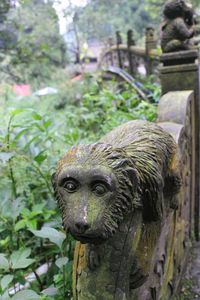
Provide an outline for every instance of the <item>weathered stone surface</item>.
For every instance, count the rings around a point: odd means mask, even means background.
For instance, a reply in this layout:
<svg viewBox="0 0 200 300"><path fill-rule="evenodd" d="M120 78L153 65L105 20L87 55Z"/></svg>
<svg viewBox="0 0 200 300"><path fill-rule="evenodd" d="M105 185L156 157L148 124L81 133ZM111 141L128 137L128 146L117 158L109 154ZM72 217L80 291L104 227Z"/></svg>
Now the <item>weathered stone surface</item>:
<svg viewBox="0 0 200 300"><path fill-rule="evenodd" d="M194 212L195 216L194 220L195 226L195 236L196 240L199 240L199 210L200 188L199 182L200 172L200 140L199 136L200 120L200 84L198 59L198 52L193 50L189 51L177 53L171 53L162 55L161 59L164 65L160 69L160 74L162 89L162 93L165 94L172 91L179 91L194 90L194 101L192 101L191 114L192 133L193 137L192 143L192 169L191 176L193 177L192 182L193 185L192 190L192 203L194 203ZM185 63L189 61L191 63Z"/></svg>
<svg viewBox="0 0 200 300"><path fill-rule="evenodd" d="M183 125L185 120L186 113L188 104L188 99L192 98L193 100L194 96L193 94L190 89L190 91L180 91L170 92L164 95L160 101L158 108L158 113L157 122L171 122ZM174 129L176 126L174 123Z"/></svg>
<svg viewBox="0 0 200 300"><path fill-rule="evenodd" d="M184 130L184 126L180 124L173 123L170 121L164 122L160 121L162 122L157 124L162 127L165 130L171 134L176 142L178 143L180 135L181 137L182 135Z"/></svg>
<svg viewBox="0 0 200 300"><path fill-rule="evenodd" d="M198 52L193 50L189 51L185 51L173 53L165 54L161 55L161 61L164 65L159 67L162 90L163 95L169 92L173 91L177 91L194 90L195 94L195 97L199 97L199 81L198 64L197 60L198 56Z"/></svg>
<svg viewBox="0 0 200 300"><path fill-rule="evenodd" d="M182 93L181 92L183 101L179 101L177 105L179 105L177 111L179 112L177 120L182 124L178 124L171 122L176 120L173 110L174 108L173 104L177 96L177 92L167 94L161 99L158 117L160 121L167 121L159 123L160 126L167 131L172 134L179 147L181 177L183 181L181 191L176 198L178 205L177 209L168 213L165 218L162 225L157 245L152 261L152 265L149 277L142 287L132 291L132 296L131 300L150 299L159 299L163 300L170 299L175 295L179 285L180 279L184 269L187 259L188 252L190 244L190 239L192 219L193 217L194 219L192 197L192 178L191 174L192 168L192 159L191 155L192 149L192 132L191 111L192 103L194 100L192 91L186 91ZM167 99L169 99L168 105L163 112L162 108Z"/></svg>
<svg viewBox="0 0 200 300"><path fill-rule="evenodd" d="M190 50L188 51L181 51L170 53L165 53L161 55L160 60L163 64L165 66L185 64L194 64L198 58L198 51L196 50Z"/></svg>

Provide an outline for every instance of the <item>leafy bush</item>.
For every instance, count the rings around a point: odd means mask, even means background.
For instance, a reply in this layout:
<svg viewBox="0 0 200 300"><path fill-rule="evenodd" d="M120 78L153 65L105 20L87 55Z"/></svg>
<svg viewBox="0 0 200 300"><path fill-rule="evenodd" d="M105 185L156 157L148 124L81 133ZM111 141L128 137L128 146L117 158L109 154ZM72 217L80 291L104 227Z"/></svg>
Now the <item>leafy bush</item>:
<svg viewBox="0 0 200 300"><path fill-rule="evenodd" d="M56 12L52 7L52 3L41 1L31 1L21 1L20 5L16 7L10 8L0 29L0 46L1 50L0 59L2 61L1 76L1 81L13 80L19 83L24 82L26 83L32 81L33 78L40 80L44 77L50 79L51 75L55 68L64 68L68 62L66 51L66 45L62 37L59 32L58 18Z"/></svg>
<svg viewBox="0 0 200 300"><path fill-rule="evenodd" d="M4 87L1 99L2 112L0 114L1 121L0 142L1 179L0 184L1 201L0 206L0 230L1 236L0 247L1 251L0 256L0 294L3 299L56 299L60 300L67 299L72 299L71 288L71 278L74 241L63 232L61 221L53 196L50 178L57 160L70 147L74 144L92 142L97 140L102 135L123 122L138 118L147 119L153 121L156 115L156 105L139 100L134 91L127 87L121 92L115 82L105 86L101 82L89 77L79 83L68 83L67 88L64 81L57 83L61 92L57 95L39 97L15 98L8 86ZM64 100L64 109L55 109L55 105ZM38 268L42 266L46 271L38 276ZM30 272L35 279L27 284Z"/></svg>

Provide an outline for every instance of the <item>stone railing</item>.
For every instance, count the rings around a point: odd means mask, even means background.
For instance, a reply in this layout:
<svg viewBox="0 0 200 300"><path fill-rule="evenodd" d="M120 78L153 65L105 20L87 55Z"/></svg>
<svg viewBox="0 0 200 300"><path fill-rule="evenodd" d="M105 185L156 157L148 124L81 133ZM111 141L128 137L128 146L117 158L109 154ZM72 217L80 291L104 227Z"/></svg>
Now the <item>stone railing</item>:
<svg viewBox="0 0 200 300"><path fill-rule="evenodd" d="M119 32L117 32L117 42L115 46L111 40L108 46L103 52L100 58L99 64L99 68L103 69L105 70L111 66L118 67L122 69L127 69L129 74L134 75L141 73L144 75L149 75L153 73L157 67L159 63L159 57L160 55L157 49L157 39L154 28L149 27L146 29L145 42L145 47L137 46L132 36L133 32L130 29L127 33L127 44L123 43Z"/></svg>

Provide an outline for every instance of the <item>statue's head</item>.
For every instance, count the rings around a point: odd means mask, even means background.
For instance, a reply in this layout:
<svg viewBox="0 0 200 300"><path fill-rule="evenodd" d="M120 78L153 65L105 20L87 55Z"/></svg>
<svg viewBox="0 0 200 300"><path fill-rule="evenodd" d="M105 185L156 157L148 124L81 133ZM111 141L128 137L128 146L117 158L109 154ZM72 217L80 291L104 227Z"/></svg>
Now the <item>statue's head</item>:
<svg viewBox="0 0 200 300"><path fill-rule="evenodd" d="M166 18L170 19L174 19L178 17L183 17L183 18L187 17L188 14L193 14L193 11L191 2L188 0L167 0L164 6L164 8L163 13Z"/></svg>
<svg viewBox="0 0 200 300"><path fill-rule="evenodd" d="M141 205L137 192L138 184L138 176L137 172L131 165L129 160L122 149L114 149L109 145L99 144L84 145L73 148L65 154L63 158L59 161L56 173L53 175L52 179L56 197L62 214L63 222L65 229L72 234L75 238L83 243L91 243L95 244L102 243L114 234L127 215L134 210L139 208Z"/></svg>

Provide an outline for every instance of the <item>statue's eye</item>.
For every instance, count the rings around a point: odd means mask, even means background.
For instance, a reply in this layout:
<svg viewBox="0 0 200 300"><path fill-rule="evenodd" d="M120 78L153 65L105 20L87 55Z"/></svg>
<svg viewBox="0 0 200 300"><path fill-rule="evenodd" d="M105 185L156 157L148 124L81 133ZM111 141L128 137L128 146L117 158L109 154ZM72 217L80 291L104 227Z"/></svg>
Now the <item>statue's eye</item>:
<svg viewBox="0 0 200 300"><path fill-rule="evenodd" d="M100 183L98 183L92 186L92 192L98 196L102 196L107 192L107 188L104 184Z"/></svg>
<svg viewBox="0 0 200 300"><path fill-rule="evenodd" d="M76 189L77 191L79 185L78 184L75 180L67 180L63 185L63 187L68 191L66 192L72 193L76 192Z"/></svg>

